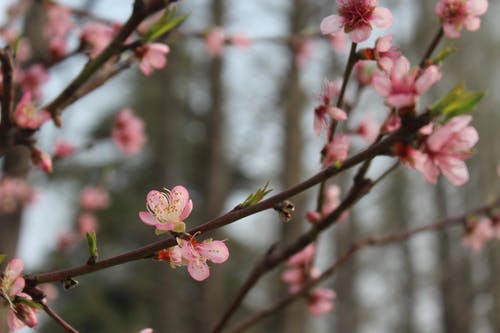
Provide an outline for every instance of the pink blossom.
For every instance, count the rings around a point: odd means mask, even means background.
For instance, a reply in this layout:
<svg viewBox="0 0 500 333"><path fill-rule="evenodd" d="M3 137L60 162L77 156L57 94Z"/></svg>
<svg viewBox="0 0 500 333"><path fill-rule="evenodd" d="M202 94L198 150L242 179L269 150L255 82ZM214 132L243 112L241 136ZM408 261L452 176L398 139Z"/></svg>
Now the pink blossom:
<svg viewBox="0 0 500 333"><path fill-rule="evenodd" d="M477 142L479 138L478 134L475 128L468 125L473 118L469 115L462 115L453 118L442 126L437 128L425 141L423 151L424 158L423 162L416 165L416 169L421 172L428 183L435 184L440 171L453 185L463 185L468 181L469 177L467 167L464 160L470 157L472 148Z"/></svg>
<svg viewBox="0 0 500 333"><path fill-rule="evenodd" d="M144 328L146 329L143 329L137 333L153 333L153 329L149 328Z"/></svg>
<svg viewBox="0 0 500 333"><path fill-rule="evenodd" d="M442 75L437 66L433 65L429 66L420 74L418 68L411 70L408 60L402 56L395 60L389 73L383 72L375 73L373 79L373 87L379 94L386 98L386 105L397 108L412 107L415 105L419 96L426 91L435 83L440 80Z"/></svg>
<svg viewBox="0 0 500 333"><path fill-rule="evenodd" d="M147 76L151 74L154 69L160 69L165 67L167 63L166 56L170 50L168 46L164 44L160 43L151 43L143 46L139 48L135 51L135 55L140 59L140 64L139 66L142 72Z"/></svg>
<svg viewBox="0 0 500 333"><path fill-rule="evenodd" d="M375 123L373 119L370 114L365 114L361 119L356 130L356 133L360 135L367 143L372 143L375 141L379 134L380 126Z"/></svg>
<svg viewBox="0 0 500 333"><path fill-rule="evenodd" d="M52 58L53 59L59 59L65 56L67 47L67 40L64 38L60 38L54 37L56 38L51 38L49 42L49 51Z"/></svg>
<svg viewBox="0 0 500 333"><path fill-rule="evenodd" d="M225 41L225 33L222 27L215 27L205 35L205 46L209 55L213 57L218 56L221 54Z"/></svg>
<svg viewBox="0 0 500 333"><path fill-rule="evenodd" d="M53 2L49 2L45 4L46 13L47 17L47 21L43 31L45 38L49 39L56 38L65 38L74 26L71 10L64 6L57 4Z"/></svg>
<svg viewBox="0 0 500 333"><path fill-rule="evenodd" d="M25 281L22 276L22 272L24 268L24 264L22 260L17 258L13 258L15 259L10 260L1 278L0 283L0 290L3 295L8 297L13 298L22 292L25 286Z"/></svg>
<svg viewBox="0 0 500 333"><path fill-rule="evenodd" d="M292 266L297 265L310 266L312 263L316 250L314 244L309 244L309 245L305 247L300 251L295 254L288 259L287 264L288 265Z"/></svg>
<svg viewBox="0 0 500 333"><path fill-rule="evenodd" d="M17 296L17 301L13 304L13 308L9 309L7 316L7 323L10 330L13 331L24 327L25 326L32 328L36 327L38 323L36 316L37 309L30 306L22 301L23 299L31 301L33 299L28 294L20 293L15 296Z"/></svg>
<svg viewBox="0 0 500 333"><path fill-rule="evenodd" d="M35 129L39 128L42 124L51 118L51 116L49 112L45 110L39 110L36 108L32 99L32 94L29 90L23 94L21 99L17 105L15 109L14 116L14 120L19 127L24 128L31 129Z"/></svg>
<svg viewBox="0 0 500 333"><path fill-rule="evenodd" d="M350 137L347 135L341 134L343 135L335 135L332 141L325 147L324 154L323 163L323 167L326 167L330 165L343 162L347 158L350 142Z"/></svg>
<svg viewBox="0 0 500 333"><path fill-rule="evenodd" d="M314 130L316 135L319 135L323 127L327 127L329 123L327 116L328 115L336 121L347 120L347 115L344 111L337 107L331 105L334 97L338 96L340 89L340 85L338 81L330 81L325 79L323 89L319 96L320 103L314 110Z"/></svg>
<svg viewBox="0 0 500 333"><path fill-rule="evenodd" d="M79 238L77 234L71 231L63 231L58 235L57 240L57 246L59 250L64 251L65 251L71 248L76 243Z"/></svg>
<svg viewBox="0 0 500 333"><path fill-rule="evenodd" d="M383 133L390 133L400 128L401 126L401 119L399 115L395 112L391 112L386 120L382 126L382 129Z"/></svg>
<svg viewBox="0 0 500 333"><path fill-rule="evenodd" d="M90 48L89 53L90 58L94 58L98 55L108 46L119 27L117 25L111 26L106 24L100 23L90 23L83 28L81 38L82 43Z"/></svg>
<svg viewBox="0 0 500 333"><path fill-rule="evenodd" d="M31 159L32 161L38 168L47 173L51 173L53 169L52 166L52 160L50 156L45 152L35 147L33 147L31 153Z"/></svg>
<svg viewBox="0 0 500 333"><path fill-rule="evenodd" d="M440 0L435 7L435 14L439 17L442 24L445 35L450 38L456 38L460 37L462 27L469 31L475 31L479 29L480 25L480 21L479 16L483 15L487 10L488 6L488 0Z"/></svg>
<svg viewBox="0 0 500 333"><path fill-rule="evenodd" d="M19 78L21 86L24 92L31 91L35 99L39 99L42 94L41 89L41 85L49 80L48 74L45 70L43 66L39 64L33 65L24 72L22 72Z"/></svg>
<svg viewBox="0 0 500 333"><path fill-rule="evenodd" d="M97 231L98 226L98 222L97 218L94 214L86 212L80 214L77 221L78 227L78 229L81 235L85 235L88 233Z"/></svg>
<svg viewBox="0 0 500 333"><path fill-rule="evenodd" d="M298 67L302 67L312 56L314 52L314 46L312 41L308 39L299 39L295 44L295 62Z"/></svg>
<svg viewBox="0 0 500 333"><path fill-rule="evenodd" d="M0 213L11 213L23 205L31 203L34 199L35 193L33 189L26 180L19 178L6 177L0 180Z"/></svg>
<svg viewBox="0 0 500 333"><path fill-rule="evenodd" d="M185 187L178 185L171 190L165 189L166 192L161 192L153 190L148 193L146 203L148 211L143 211L139 212L140 219L146 224L155 226L158 234L167 231L184 232L185 228L185 223L183 222L190 214L193 208L193 204L189 197L189 193Z"/></svg>
<svg viewBox="0 0 500 333"><path fill-rule="evenodd" d="M466 234L462 240L462 245L471 249L475 252L480 252L483 247L485 242L491 239L495 236L495 233L490 219L483 217L473 223L468 229Z"/></svg>
<svg viewBox="0 0 500 333"><path fill-rule="evenodd" d="M337 4L340 6L338 11L340 15L331 15L324 18L321 23L320 29L323 34L335 34L343 30L347 33L353 42L358 43L362 42L368 39L371 33L372 28L372 24L383 29L390 27L393 21L392 14L387 8L380 7L376 7L378 0L337 0Z"/></svg>
<svg viewBox="0 0 500 333"><path fill-rule="evenodd" d="M230 39L230 43L233 45L243 49L250 47L251 43L251 41L249 37L246 34L242 33L235 33Z"/></svg>
<svg viewBox="0 0 500 333"><path fill-rule="evenodd" d="M340 205L341 201L341 188L337 184L333 184L328 186L325 190L324 195L324 202L322 208L322 216L326 216L330 214ZM349 210L345 210L341 215L338 220L340 222L344 221L349 215Z"/></svg>
<svg viewBox="0 0 500 333"><path fill-rule="evenodd" d="M66 141L58 138L55 143L55 156L59 158L63 158L71 155L75 152L76 148L73 145Z"/></svg>
<svg viewBox="0 0 500 333"><path fill-rule="evenodd" d="M304 248L300 251L288 259L287 264L287 268L281 275L281 279L289 285L289 289L290 293L294 293L298 291L307 280L319 276L319 271L312 267L314 258L316 251L314 244L310 244Z"/></svg>
<svg viewBox="0 0 500 333"><path fill-rule="evenodd" d="M400 52L398 51L398 47L392 45L392 41L393 37L392 35L386 35L388 36L381 37L376 40L374 51L374 57L377 62L377 64L381 70L388 72L391 70L393 62L397 60L400 56Z"/></svg>
<svg viewBox="0 0 500 333"><path fill-rule="evenodd" d="M129 155L134 154L140 151L146 142L146 138L144 130L144 122L129 109L123 109L116 114L114 127L112 131L112 137L115 143L123 153Z"/></svg>
<svg viewBox="0 0 500 333"><path fill-rule="evenodd" d="M171 267L174 268L178 266L182 266L183 262L182 257L182 253L181 248L177 245L167 249L163 249L157 252L157 259L163 261L169 262Z"/></svg>
<svg viewBox="0 0 500 333"><path fill-rule="evenodd" d="M309 296L309 312L314 316L319 316L325 313L332 311L333 307L333 300L335 299L336 295L334 291L330 289L322 288L316 288Z"/></svg>
<svg viewBox="0 0 500 333"><path fill-rule="evenodd" d="M225 262L229 256L229 250L223 241L213 240L209 239L199 243L192 236L191 239L186 241L187 240L178 239L180 250L181 248L182 258L188 262L187 267L190 276L197 281L202 281L209 277L210 273L209 267L206 261L210 261L217 264Z"/></svg>
<svg viewBox="0 0 500 333"><path fill-rule="evenodd" d="M86 186L80 193L80 205L82 209L92 211L92 210L103 209L108 207L110 202L109 195L107 191L104 188L100 187Z"/></svg>
<svg viewBox="0 0 500 333"><path fill-rule="evenodd" d="M306 214L306 218L309 223L314 224L318 223L321 220L322 216L319 212L315 211L308 211Z"/></svg>

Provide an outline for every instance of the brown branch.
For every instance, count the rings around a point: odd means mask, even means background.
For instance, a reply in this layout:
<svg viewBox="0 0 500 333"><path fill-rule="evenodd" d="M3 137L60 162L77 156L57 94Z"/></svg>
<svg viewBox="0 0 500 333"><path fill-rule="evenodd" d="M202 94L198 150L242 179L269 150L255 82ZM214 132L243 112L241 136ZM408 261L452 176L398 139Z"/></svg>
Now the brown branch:
<svg viewBox="0 0 500 333"><path fill-rule="evenodd" d="M444 34L444 32L442 27L441 25L438 31L431 42L423 56L419 65L422 69L431 56L433 52L442 38Z"/></svg>
<svg viewBox="0 0 500 333"><path fill-rule="evenodd" d="M431 231L436 231L457 225L462 224L467 217L473 214L487 214L494 208L500 205L500 199L495 200L497 201L469 211L459 216L442 219L434 223L401 232L393 233L385 236L375 237L369 237L359 241L351 245L348 250L335 260L333 264L322 273L318 278L311 280L304 284L298 292L287 296L270 307L259 312L243 320L228 331L232 333L240 332L255 324L262 319L274 314L292 303L301 297L308 295L309 291L323 281L333 276L338 270L343 265L351 259L358 251L371 246L382 246L393 243L404 241L418 234Z"/></svg>
<svg viewBox="0 0 500 333"><path fill-rule="evenodd" d="M63 319L46 304L42 302L40 303L42 307L45 312L55 321L61 326L65 329L66 332L71 333L79 333L79 332Z"/></svg>
<svg viewBox="0 0 500 333"><path fill-rule="evenodd" d="M14 109L15 98L14 75L14 60L11 48L7 47L0 50L0 61L2 65L2 76L3 74L1 97L2 97L1 104L2 109L1 116L1 130L5 130L9 128L12 122Z"/></svg>
<svg viewBox="0 0 500 333"><path fill-rule="evenodd" d="M61 127L60 118L60 114L67 103L88 80L107 62L115 56L123 52L123 45L129 36L145 18L155 12L164 8L170 3L175 2L175 0L152 0L148 1L144 0L136 0L133 6L133 10L131 15L108 46L95 58L90 60L81 71L55 99L43 108L50 112L56 125Z"/></svg>

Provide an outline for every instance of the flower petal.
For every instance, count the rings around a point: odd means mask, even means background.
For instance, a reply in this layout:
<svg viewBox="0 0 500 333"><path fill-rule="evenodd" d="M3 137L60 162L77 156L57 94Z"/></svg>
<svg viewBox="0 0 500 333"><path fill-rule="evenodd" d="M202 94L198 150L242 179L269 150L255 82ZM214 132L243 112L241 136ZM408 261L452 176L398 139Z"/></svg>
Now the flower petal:
<svg viewBox="0 0 500 333"><path fill-rule="evenodd" d="M209 241L198 244L198 250L201 255L208 260L212 261L214 263L223 263L228 259L229 255L229 251L227 247L223 241Z"/></svg>
<svg viewBox="0 0 500 333"><path fill-rule="evenodd" d="M382 7L378 7L373 10L371 22L377 26L379 28L384 29L388 28L392 25L393 21L393 17L391 12L388 8Z"/></svg>
<svg viewBox="0 0 500 333"><path fill-rule="evenodd" d="M205 261L204 261L200 259L195 259L190 261L189 262L187 268L190 275L194 280L198 281L202 281L209 277L210 273L209 268Z"/></svg>
<svg viewBox="0 0 500 333"><path fill-rule="evenodd" d="M343 23L343 18L337 15L331 15L326 17L321 21L320 28L322 34L332 34L332 35L337 33L340 32L344 24Z"/></svg>

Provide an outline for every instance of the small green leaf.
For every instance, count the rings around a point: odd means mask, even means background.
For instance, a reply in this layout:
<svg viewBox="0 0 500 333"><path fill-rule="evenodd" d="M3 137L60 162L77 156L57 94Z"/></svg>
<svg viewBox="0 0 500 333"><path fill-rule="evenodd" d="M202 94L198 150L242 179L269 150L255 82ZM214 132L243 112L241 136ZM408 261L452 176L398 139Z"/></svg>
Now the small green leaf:
<svg viewBox="0 0 500 333"><path fill-rule="evenodd" d="M440 51L437 56L432 59L432 62L435 64L439 64L451 55L457 51L457 49L453 47L446 47Z"/></svg>
<svg viewBox="0 0 500 333"><path fill-rule="evenodd" d="M4 261L7 256L6 254L0 254L0 264Z"/></svg>
<svg viewBox="0 0 500 333"><path fill-rule="evenodd" d="M87 232L86 235L87 245L90 256L89 261L89 263L95 263L95 262L98 257L97 241L96 234L95 232Z"/></svg>
<svg viewBox="0 0 500 333"><path fill-rule="evenodd" d="M41 309L42 307L43 306L39 303L32 300L27 299L22 297L19 297L15 300L17 301L20 303L21 303L25 304L31 308Z"/></svg>
<svg viewBox="0 0 500 333"><path fill-rule="evenodd" d="M431 114L435 117L443 117L443 123L454 117L463 114L470 113L477 105L486 93L480 92L475 92L467 91L463 82L461 82L455 87L445 96L439 100L430 107Z"/></svg>
<svg viewBox="0 0 500 333"><path fill-rule="evenodd" d="M180 25L187 19L189 15L175 16L176 12L176 6L171 9L167 7L164 12L160 19L153 24L149 30L142 39L142 43L145 44L153 41Z"/></svg>
<svg viewBox="0 0 500 333"><path fill-rule="evenodd" d="M268 189L269 181L267 181L264 186L264 187L258 189L256 192L252 193L246 198L242 204L238 205L238 208L242 208L250 206L255 204L261 201L266 195L272 191L272 189Z"/></svg>

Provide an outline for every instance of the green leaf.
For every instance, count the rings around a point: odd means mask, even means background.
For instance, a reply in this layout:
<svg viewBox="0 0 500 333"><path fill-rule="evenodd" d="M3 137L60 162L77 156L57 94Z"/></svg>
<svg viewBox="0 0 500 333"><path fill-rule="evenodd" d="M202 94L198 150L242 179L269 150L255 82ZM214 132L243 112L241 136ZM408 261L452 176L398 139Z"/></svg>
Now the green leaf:
<svg viewBox="0 0 500 333"><path fill-rule="evenodd" d="M458 50L454 47L446 47L440 51L437 56L432 59L432 62L435 64L439 64L451 55L457 51Z"/></svg>
<svg viewBox="0 0 500 333"><path fill-rule="evenodd" d="M189 15L175 16L176 12L176 6L171 9L167 7L164 12L160 19L153 24L149 30L141 40L143 44L151 42L162 36L171 30L177 27L183 23L187 19Z"/></svg>
<svg viewBox="0 0 500 333"><path fill-rule="evenodd" d="M95 263L95 262L98 257L97 241L96 234L95 232L87 232L86 235L87 245L90 256L89 261L89 263Z"/></svg>
<svg viewBox="0 0 500 333"><path fill-rule="evenodd" d="M7 256L6 254L0 254L0 264L4 261Z"/></svg>
<svg viewBox="0 0 500 333"><path fill-rule="evenodd" d="M439 100L430 107L431 114L435 117L443 117L443 123L454 117L463 114L470 113L477 105L484 96L486 94L482 92L472 92L466 90L464 82L461 82L455 87L445 96Z"/></svg>
<svg viewBox="0 0 500 333"><path fill-rule="evenodd" d="M32 308L41 309L43 306L39 303L32 300L27 299L22 297L17 297L16 300L17 301L20 303L26 304L28 306Z"/></svg>
<svg viewBox="0 0 500 333"><path fill-rule="evenodd" d="M250 206L255 204L261 201L266 195L272 191L272 189L268 189L269 181L267 181L263 187L258 189L256 192L252 193L245 199L243 203L237 206L238 208L242 208Z"/></svg>

